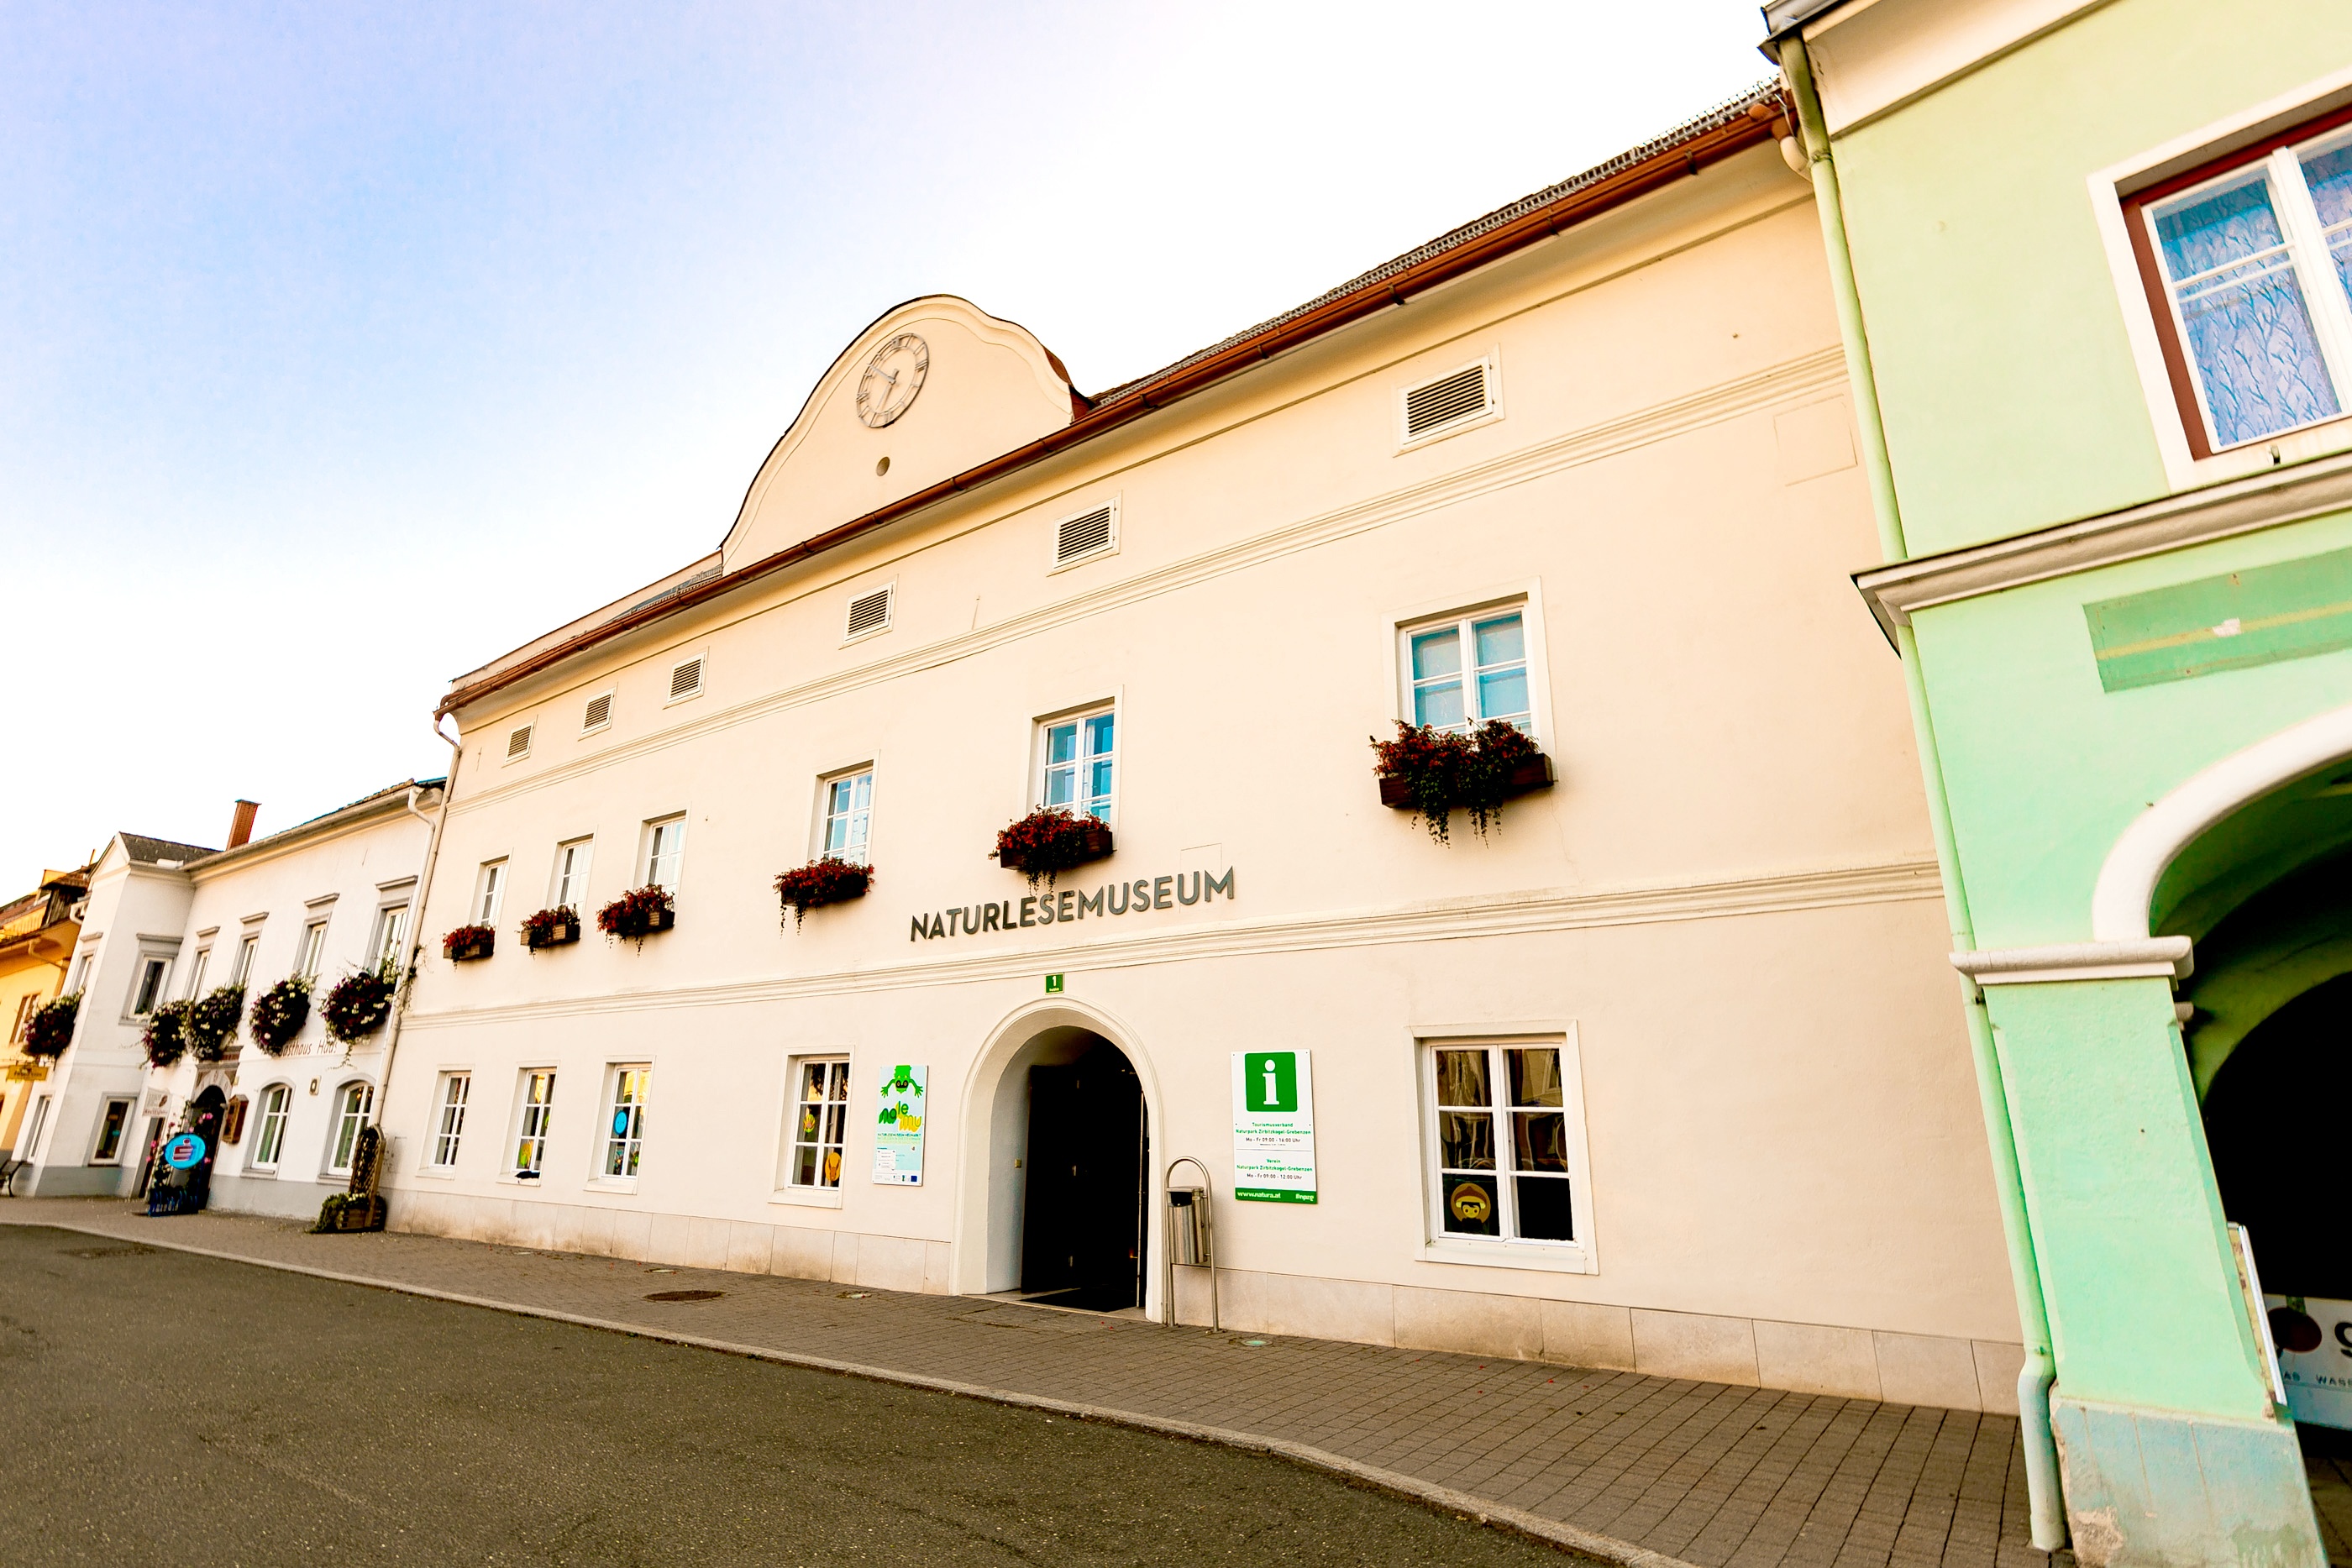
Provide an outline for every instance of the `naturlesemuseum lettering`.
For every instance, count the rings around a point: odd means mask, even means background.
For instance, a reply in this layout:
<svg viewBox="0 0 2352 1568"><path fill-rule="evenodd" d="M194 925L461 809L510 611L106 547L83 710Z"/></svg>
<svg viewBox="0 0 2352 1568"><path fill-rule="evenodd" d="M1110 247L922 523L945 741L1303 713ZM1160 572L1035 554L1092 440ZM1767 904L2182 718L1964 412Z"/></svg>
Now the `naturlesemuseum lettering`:
<svg viewBox="0 0 2352 1568"><path fill-rule="evenodd" d="M1071 888L1023 898L955 908L912 916L909 940L977 934L1137 914L1205 904L1220 894L1230 901L1236 897L1234 869L1229 866L1220 875L1194 872L1110 883L1086 894Z"/></svg>

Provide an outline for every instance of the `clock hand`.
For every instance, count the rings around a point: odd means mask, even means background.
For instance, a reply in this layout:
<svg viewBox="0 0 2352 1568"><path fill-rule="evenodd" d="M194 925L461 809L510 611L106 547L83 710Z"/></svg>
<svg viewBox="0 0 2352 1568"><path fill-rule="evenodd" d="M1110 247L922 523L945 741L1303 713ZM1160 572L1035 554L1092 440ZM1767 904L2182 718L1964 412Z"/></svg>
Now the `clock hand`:
<svg viewBox="0 0 2352 1568"><path fill-rule="evenodd" d="M887 371L878 366L873 366L870 372L876 375L895 390L898 372Z"/></svg>

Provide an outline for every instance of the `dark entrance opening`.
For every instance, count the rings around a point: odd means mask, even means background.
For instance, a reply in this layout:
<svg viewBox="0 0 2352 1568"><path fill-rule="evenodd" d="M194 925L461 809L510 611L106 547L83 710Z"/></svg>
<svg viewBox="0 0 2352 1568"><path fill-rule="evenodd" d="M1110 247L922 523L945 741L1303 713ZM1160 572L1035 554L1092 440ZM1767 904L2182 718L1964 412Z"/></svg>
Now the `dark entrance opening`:
<svg viewBox="0 0 2352 1568"><path fill-rule="evenodd" d="M1030 1067L1025 1197L1024 1205L1021 1291L1040 1304L1109 1312L1141 1306L1145 1279L1144 1213L1150 1165L1149 1135L1139 1079L1122 1051L1099 1040L1074 1062Z"/></svg>
<svg viewBox="0 0 2352 1568"><path fill-rule="evenodd" d="M2342 1217L2341 1147L2327 1132L2326 1107L2338 1097L2352 1059L2352 974L2318 985L2287 1003L2249 1032L2215 1075L2203 1106L2208 1142L2225 1214L2248 1228L2258 1259L2263 1289L2270 1294L2352 1300L2352 1237Z"/></svg>

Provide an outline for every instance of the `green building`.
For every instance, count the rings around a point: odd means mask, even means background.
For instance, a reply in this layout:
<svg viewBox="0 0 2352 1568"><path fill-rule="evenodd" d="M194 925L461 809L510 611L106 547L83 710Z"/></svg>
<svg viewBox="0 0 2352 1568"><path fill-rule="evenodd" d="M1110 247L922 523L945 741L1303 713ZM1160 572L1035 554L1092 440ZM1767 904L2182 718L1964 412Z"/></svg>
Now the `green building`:
<svg viewBox="0 0 2352 1568"><path fill-rule="evenodd" d="M2040 1545L2071 1538L2083 1563L2318 1564L2326 1555L2304 1449L2352 1420L2352 1225L2342 1198L2352 1010L2352 4L2285 0L2220 7L2180 0L1781 0L1766 13L1799 120L1784 152L1811 171L1829 240L1885 559L1854 574L1910 685L2029 1356L2021 1388Z"/></svg>

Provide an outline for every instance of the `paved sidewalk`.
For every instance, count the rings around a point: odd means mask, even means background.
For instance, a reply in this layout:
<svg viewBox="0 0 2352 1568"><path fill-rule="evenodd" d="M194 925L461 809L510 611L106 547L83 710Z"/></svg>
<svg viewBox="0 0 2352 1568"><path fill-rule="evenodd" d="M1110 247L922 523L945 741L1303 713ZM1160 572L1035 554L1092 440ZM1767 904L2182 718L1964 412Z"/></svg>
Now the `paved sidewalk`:
<svg viewBox="0 0 2352 1568"><path fill-rule="evenodd" d="M58 1226L1021 1403L1034 1404L1279 1452L1502 1521L1634 1568L2046 1568L2052 1560L2030 1546L2021 1451L2014 1418L1411 1350L1180 1329L960 1298L845 1290L833 1283L687 1269L402 1234L310 1236L294 1223L225 1214L156 1219L114 1199L39 1199L0 1202L0 1221ZM717 1300L658 1303L646 1296L670 1291L720 1291Z"/></svg>

